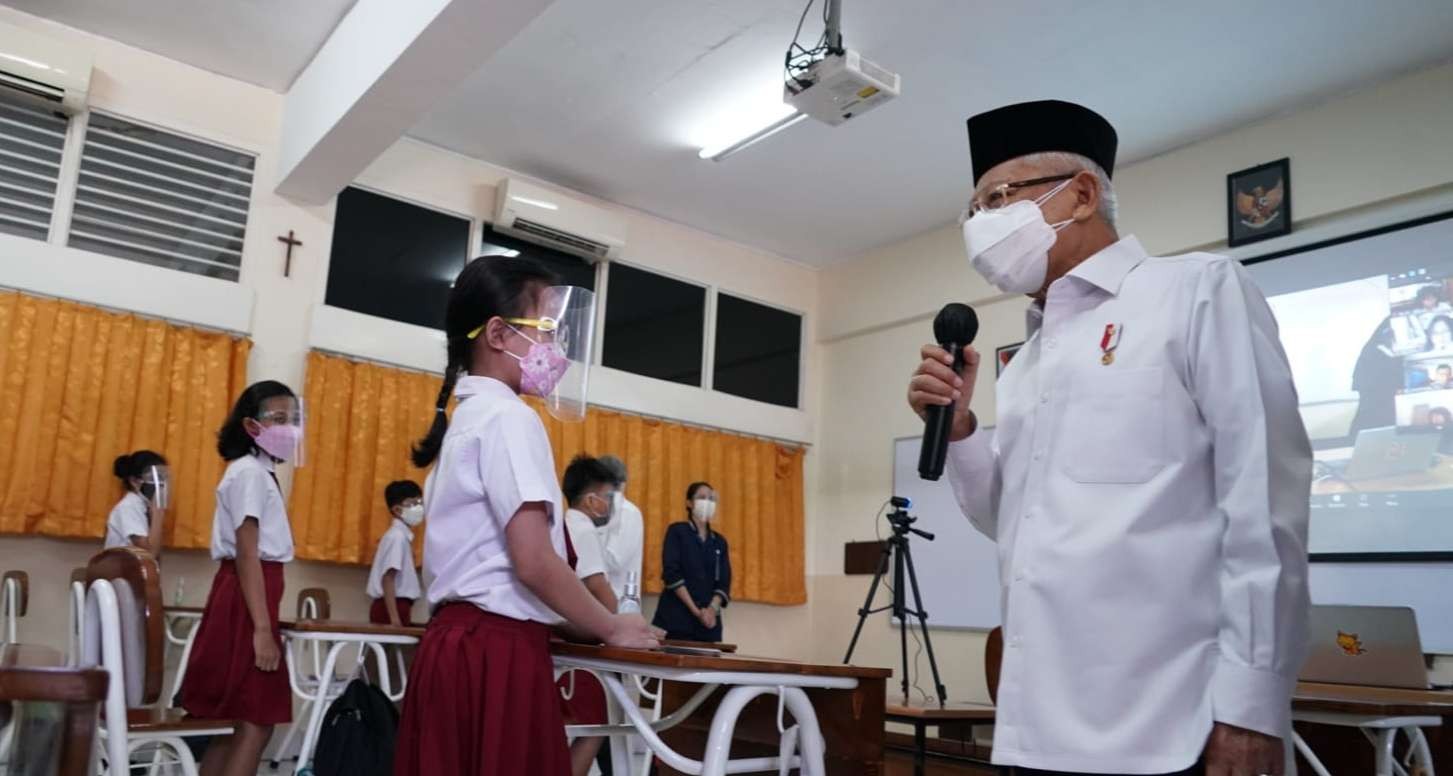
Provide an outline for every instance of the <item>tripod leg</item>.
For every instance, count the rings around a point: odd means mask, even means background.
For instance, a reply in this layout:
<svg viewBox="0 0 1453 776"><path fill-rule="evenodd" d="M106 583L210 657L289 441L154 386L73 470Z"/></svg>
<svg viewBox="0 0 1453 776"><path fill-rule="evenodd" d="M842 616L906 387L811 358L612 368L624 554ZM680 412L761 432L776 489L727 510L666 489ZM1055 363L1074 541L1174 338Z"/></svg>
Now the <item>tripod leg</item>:
<svg viewBox="0 0 1453 776"><path fill-rule="evenodd" d="M879 564L871 583L863 606L859 611L859 617L843 663L849 665L864 624L868 616L879 585L887 569L892 545L885 543L880 558Z"/></svg>
<svg viewBox="0 0 1453 776"><path fill-rule="evenodd" d="M900 650L903 672L901 677L904 705L910 705L911 699L909 691L910 683L909 664L907 643L909 623L907 618L906 593L904 586L905 577L904 573L907 548L906 538L898 548L894 561L893 604L892 616L898 620L900 625Z"/></svg>
<svg viewBox="0 0 1453 776"><path fill-rule="evenodd" d="M900 552L907 567L909 579L911 584L915 609L924 641L925 650L929 658L932 673L939 702L942 707L946 702L946 689L941 680L926 621L926 613L923 608L914 566L910 550L905 543ZM909 626L905 619L904 625L905 629Z"/></svg>

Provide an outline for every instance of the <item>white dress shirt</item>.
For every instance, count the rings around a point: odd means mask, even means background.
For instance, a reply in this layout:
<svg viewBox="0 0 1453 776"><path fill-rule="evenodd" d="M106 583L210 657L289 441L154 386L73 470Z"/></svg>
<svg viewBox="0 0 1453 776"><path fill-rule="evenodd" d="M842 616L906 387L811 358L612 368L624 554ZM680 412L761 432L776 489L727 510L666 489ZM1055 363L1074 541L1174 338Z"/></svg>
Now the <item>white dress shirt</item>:
<svg viewBox="0 0 1453 776"><path fill-rule="evenodd" d="M641 577L644 534L642 513L636 505L627 499L621 498L620 507L607 524L597 529L605 564L607 579L618 598L624 595L626 582L630 573L634 573L639 584Z"/></svg>
<svg viewBox="0 0 1453 776"><path fill-rule="evenodd" d="M249 516L258 520L259 558L264 561L291 562L294 556L294 544L282 494L274 475L275 463L264 453L244 456L231 462L226 469L217 490L210 556L215 560L236 559L236 531Z"/></svg>
<svg viewBox="0 0 1453 776"><path fill-rule="evenodd" d="M124 497L114 506L108 517L103 549L131 546L131 536L148 537L150 528L148 500L135 491L128 491Z"/></svg>
<svg viewBox="0 0 1453 776"><path fill-rule="evenodd" d="M414 564L412 544L413 530L398 518L394 518L391 525L379 542L366 586L367 595L374 600L384 598L383 577L391 570L399 572L395 575L395 594L397 598L416 599L420 596L421 590L418 573Z"/></svg>
<svg viewBox="0 0 1453 776"><path fill-rule="evenodd" d="M1201 754L1214 720L1288 739L1291 692L1306 650L1308 605L1306 540L1312 463L1292 378L1270 309L1239 263L1206 253L1152 259L1132 236L1096 254L1050 287L1039 327L997 381L997 430L977 433L950 448L949 478L962 509L977 528L998 542L1005 642L992 761L1037 769L1144 774L1189 768ZM1101 346L1108 323L1121 332L1108 365Z"/></svg>
<svg viewBox="0 0 1453 776"><path fill-rule="evenodd" d="M429 582L428 598L431 608L447 601L468 601L486 611L508 617L554 625L564 620L534 595L515 575L504 530L525 503L545 503L550 520L551 543L556 555L565 559L563 499L556 477L552 448L540 417L505 384L487 377L465 376L459 379L454 393L460 402L452 417L438 460L426 483L424 575Z"/></svg>
<svg viewBox="0 0 1453 776"><path fill-rule="evenodd" d="M596 527L592 519L582 511L569 508L566 513L566 523L577 559L575 571L578 578L584 580L597 574L606 574L606 567L601 546Z"/></svg>

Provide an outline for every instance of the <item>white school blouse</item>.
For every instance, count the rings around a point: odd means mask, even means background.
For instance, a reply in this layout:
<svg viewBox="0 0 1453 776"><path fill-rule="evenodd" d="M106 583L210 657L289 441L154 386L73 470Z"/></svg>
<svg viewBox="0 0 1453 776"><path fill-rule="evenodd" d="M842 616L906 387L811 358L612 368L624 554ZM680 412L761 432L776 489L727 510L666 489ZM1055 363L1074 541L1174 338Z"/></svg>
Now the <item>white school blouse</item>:
<svg viewBox="0 0 1453 776"><path fill-rule="evenodd" d="M150 528L148 506L147 500L136 491L128 491L113 508L108 517L103 549L131 546L131 536L148 537Z"/></svg>
<svg viewBox="0 0 1453 776"><path fill-rule="evenodd" d="M395 579L395 594L397 598L417 599L421 591L418 573L414 564L412 546L413 530L396 517L378 544L366 587L367 594L374 599L384 598L383 579L388 570L398 570Z"/></svg>
<svg viewBox="0 0 1453 776"><path fill-rule="evenodd" d="M236 532L248 516L257 518L259 525L259 556L262 561L291 562L294 556L294 544L283 498L274 473L275 465L271 458L261 453L240 457L229 464L216 490L216 502L211 545L211 556L214 560L235 559L237 554Z"/></svg>
<svg viewBox="0 0 1453 776"><path fill-rule="evenodd" d="M575 509L568 509L566 513L566 524L577 559L575 570L577 577L582 580L597 574L605 574L607 570L602 549L594 521L583 512Z"/></svg>
<svg viewBox="0 0 1453 776"><path fill-rule="evenodd" d="M553 454L540 417L505 384L487 377L465 376L459 379L454 392L460 402L452 417L435 466L426 483L426 511L424 575L429 582L427 597L432 608L449 601L467 601L490 613L554 625L564 620L535 596L514 574L504 531L522 505L533 502L545 503L550 520L551 545L558 556L565 559L563 497L556 481Z"/></svg>
<svg viewBox="0 0 1453 776"><path fill-rule="evenodd" d="M1207 254L1151 258L1131 236L1093 256L1050 286L1042 314L1031 315L1031 336L997 381L997 426L950 446L949 479L964 514L998 545L1005 644L994 731L993 763L1045 770L1136 774L1178 772L1197 760L1215 721L1282 737L1290 754L1290 698L1308 639L1307 537L1312 460L1288 363L1267 301L1237 262Z"/></svg>

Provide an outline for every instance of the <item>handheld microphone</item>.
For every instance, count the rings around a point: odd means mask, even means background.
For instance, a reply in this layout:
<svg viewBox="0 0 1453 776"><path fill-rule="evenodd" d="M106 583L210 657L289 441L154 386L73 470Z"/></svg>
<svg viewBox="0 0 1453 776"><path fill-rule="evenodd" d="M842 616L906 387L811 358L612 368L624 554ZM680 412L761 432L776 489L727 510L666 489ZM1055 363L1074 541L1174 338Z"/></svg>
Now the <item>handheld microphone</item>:
<svg viewBox="0 0 1453 776"><path fill-rule="evenodd" d="M922 479L936 481L941 477L945 466L949 436L956 407L956 401L947 405L936 405L928 407L925 412L925 428L919 460L919 474ZM958 374L964 366L963 348L973 342L979 327L977 316L973 309L961 303L951 303L944 306L936 316L933 325L935 337L942 348L953 356L953 373Z"/></svg>

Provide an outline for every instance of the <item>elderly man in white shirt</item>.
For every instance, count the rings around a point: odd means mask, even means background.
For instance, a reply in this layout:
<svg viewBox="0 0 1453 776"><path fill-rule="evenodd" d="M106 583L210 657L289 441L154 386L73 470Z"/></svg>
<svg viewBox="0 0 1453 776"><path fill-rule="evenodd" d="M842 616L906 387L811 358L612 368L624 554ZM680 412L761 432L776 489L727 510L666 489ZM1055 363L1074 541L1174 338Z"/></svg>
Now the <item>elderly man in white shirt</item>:
<svg viewBox="0 0 1453 776"><path fill-rule="evenodd" d="M618 598L624 595L627 580L633 573L639 585L642 563L644 534L642 513L639 508L624 496L628 475L627 467L621 459L611 454L598 457L599 462L612 472L615 478L614 506L609 520L598 527L608 580Z"/></svg>
<svg viewBox="0 0 1453 776"><path fill-rule="evenodd" d="M962 373L940 347L926 346L908 392L914 411L955 402L947 471L965 516L999 545L1005 649L999 690L993 761L1020 773L1209 774L1213 776L1281 775L1290 761L1290 696L1305 653L1308 605L1306 540L1312 455L1272 311L1239 264L1211 254L1149 257L1135 238L1116 234L1111 183L1117 135L1099 114L1069 102L1047 101L1012 105L968 119L976 191L963 230L972 266L1004 292L1030 295L1029 339L997 381L997 429L981 431L971 405L980 355L966 346Z"/></svg>

